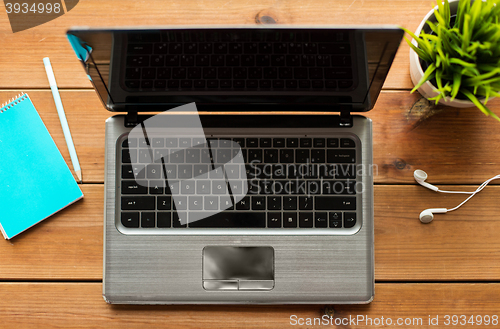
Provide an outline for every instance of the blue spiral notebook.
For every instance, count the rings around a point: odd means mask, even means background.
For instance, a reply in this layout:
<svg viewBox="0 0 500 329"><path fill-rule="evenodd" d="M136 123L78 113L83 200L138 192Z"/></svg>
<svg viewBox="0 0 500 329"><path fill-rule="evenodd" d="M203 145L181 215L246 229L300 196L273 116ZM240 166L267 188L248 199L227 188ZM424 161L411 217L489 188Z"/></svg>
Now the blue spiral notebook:
<svg viewBox="0 0 500 329"><path fill-rule="evenodd" d="M22 232L83 197L83 195L70 170L35 108L27 94L22 94L0 107L0 228L5 238L9 239Z"/></svg>

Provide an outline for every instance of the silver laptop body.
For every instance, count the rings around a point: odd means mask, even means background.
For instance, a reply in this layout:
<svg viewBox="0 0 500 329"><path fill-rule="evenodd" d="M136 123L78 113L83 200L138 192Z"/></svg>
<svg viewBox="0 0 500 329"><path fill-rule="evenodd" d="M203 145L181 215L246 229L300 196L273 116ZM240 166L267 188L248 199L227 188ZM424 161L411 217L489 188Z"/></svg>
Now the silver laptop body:
<svg viewBox="0 0 500 329"><path fill-rule="evenodd" d="M143 29L94 30L76 28L68 31L68 38L107 109L127 113L115 115L106 120L105 153L104 251L103 296L107 303L128 304L194 304L243 303L251 304L316 303L369 303L374 297L374 245L372 123L370 119L350 112L371 110L377 98L403 34L398 28L286 27L242 27L204 28L186 27ZM313 215L327 213L326 224L313 217L310 224L299 202L297 210L283 209L285 200L294 194L280 196L281 208L273 213L281 218L281 228L271 228L270 209L247 210L246 217L258 212L263 220L261 227L205 227L174 227L175 210L167 210L171 226L161 228L158 208L147 211L130 211L125 204L131 200L124 190L124 146L134 128L158 120L141 112L158 113L169 110L161 119L170 122L185 114L173 113L176 107L195 101L206 138L219 140L274 141L314 143L311 149L324 148L328 159L339 154L343 157L342 147L348 147L356 169L348 199L341 194L315 201L315 206L306 213ZM334 88L329 74L337 69L324 72L322 89L316 78L305 78L313 83L309 89L301 88L284 79L285 87L276 82L255 87L249 82L242 87L232 77L233 85L227 89L189 86L181 80L179 86L153 80L144 73L162 53L161 46L166 44L165 56L174 57L173 44L182 44L182 56L189 45L196 44L195 61L202 47L214 47L226 43L231 47L243 47L237 59L256 58L270 45L272 51L268 57L272 61L281 54L293 56L281 49L305 40L316 46L315 60L326 54L330 58L351 57L352 76L337 79ZM169 135L194 142L190 127L169 127ZM148 127L149 148L154 138L159 140L166 128L159 124ZM160 208L160 196L153 194L150 182L142 200L152 200ZM147 65L139 66L142 75L137 79L137 58L150 60ZM240 216L235 207L221 211L230 213L235 224ZM260 46L252 56L246 53L247 42ZM340 210L323 210L338 201L342 203ZM284 148L297 147L291 165L298 159L299 146L288 144ZM270 114L243 114L248 111L274 112ZM154 212L152 225L146 224L146 218ZM269 205L274 194L267 194L264 198ZM317 114L332 111L341 115ZM328 151L331 146L341 151Z"/></svg>

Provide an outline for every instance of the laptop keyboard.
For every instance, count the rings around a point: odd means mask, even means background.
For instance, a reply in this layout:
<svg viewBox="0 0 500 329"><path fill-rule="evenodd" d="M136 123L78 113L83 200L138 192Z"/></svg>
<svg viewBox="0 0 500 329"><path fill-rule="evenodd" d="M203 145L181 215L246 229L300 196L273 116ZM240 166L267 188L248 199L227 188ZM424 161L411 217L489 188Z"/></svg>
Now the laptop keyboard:
<svg viewBox="0 0 500 329"><path fill-rule="evenodd" d="M131 91L140 90L162 91L239 90L257 91L268 90L333 91L347 90L353 88L353 79L351 49L348 32L327 33L320 31L285 32L275 31L251 31L234 33L226 31L196 32L170 31L165 33L134 34L128 35L124 87Z"/></svg>
<svg viewBox="0 0 500 329"><path fill-rule="evenodd" d="M356 143L352 138L338 137L269 137L209 138L207 148L203 139L186 137L166 138L153 136L148 140L133 138L121 140L118 155L121 159L119 165L121 173L117 191L120 212L119 221L123 227L145 230L174 230L194 228L209 228L308 229L341 230L355 227L357 220L356 179ZM245 163L236 164L231 161L240 149ZM228 194L242 196L238 202L234 197L227 198ZM192 218L197 213L196 220L181 221L180 218ZM199 218L203 212L212 214L206 218ZM248 193L243 190L246 182Z"/></svg>

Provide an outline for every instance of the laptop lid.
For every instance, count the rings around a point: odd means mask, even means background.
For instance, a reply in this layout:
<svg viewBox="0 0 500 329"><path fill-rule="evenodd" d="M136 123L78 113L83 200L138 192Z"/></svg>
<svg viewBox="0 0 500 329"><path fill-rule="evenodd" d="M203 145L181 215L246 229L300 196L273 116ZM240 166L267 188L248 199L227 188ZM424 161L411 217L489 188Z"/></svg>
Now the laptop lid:
<svg viewBox="0 0 500 329"><path fill-rule="evenodd" d="M68 31L67 36L103 103L109 111L132 112L162 111L190 102L196 102L200 111L242 110L364 112L372 109L383 85L403 35L403 31L395 27L358 28L275 26L183 27L122 29L97 29L75 28Z"/></svg>

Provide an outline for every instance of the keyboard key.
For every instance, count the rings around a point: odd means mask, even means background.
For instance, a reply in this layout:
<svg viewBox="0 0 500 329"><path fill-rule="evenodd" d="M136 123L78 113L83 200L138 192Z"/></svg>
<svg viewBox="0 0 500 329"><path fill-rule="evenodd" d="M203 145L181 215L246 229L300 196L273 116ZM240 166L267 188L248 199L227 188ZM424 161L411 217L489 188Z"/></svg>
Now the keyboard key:
<svg viewBox="0 0 500 329"><path fill-rule="evenodd" d="M337 88L337 82L334 80L326 80L325 83L325 87L329 89L333 89Z"/></svg>
<svg viewBox="0 0 500 329"><path fill-rule="evenodd" d="M146 166L146 172L147 170L146 177L149 179L157 179L162 177L162 173L161 166L160 164L150 164Z"/></svg>
<svg viewBox="0 0 500 329"><path fill-rule="evenodd" d="M181 223L181 219L179 218L183 218L183 219L187 218L187 213L183 212L182 211L180 215L176 212L172 213L172 223L174 228L187 228L187 223Z"/></svg>
<svg viewBox="0 0 500 329"><path fill-rule="evenodd" d="M137 150L131 149L123 149L122 152L122 163L137 163Z"/></svg>
<svg viewBox="0 0 500 329"><path fill-rule="evenodd" d="M300 212L299 215L299 227L302 228L312 228L313 226L313 220L314 222L313 213L311 212Z"/></svg>
<svg viewBox="0 0 500 329"><path fill-rule="evenodd" d="M346 228L350 228L355 226L356 222L356 213L354 212L347 212L345 213L344 214L344 227Z"/></svg>
<svg viewBox="0 0 500 329"><path fill-rule="evenodd" d="M193 167L190 165L179 165L178 168L178 178L181 179L189 179L193 177L192 173Z"/></svg>
<svg viewBox="0 0 500 329"><path fill-rule="evenodd" d="M165 181L161 180L157 181L150 181L149 184L149 193L152 194L162 194L164 193Z"/></svg>
<svg viewBox="0 0 500 329"><path fill-rule="evenodd" d="M218 197L216 196L205 196L204 199L204 210L218 210Z"/></svg>
<svg viewBox="0 0 500 329"><path fill-rule="evenodd" d="M264 163L278 163L278 149L265 149L264 152Z"/></svg>
<svg viewBox="0 0 500 329"><path fill-rule="evenodd" d="M246 141L247 147L254 148L259 146L258 140L259 142L258 138L248 138Z"/></svg>
<svg viewBox="0 0 500 329"><path fill-rule="evenodd" d="M270 210L281 210L281 197L279 196L270 196L268 197L267 198L267 209Z"/></svg>
<svg viewBox="0 0 500 329"><path fill-rule="evenodd" d="M342 228L342 221L338 220L329 220L329 227L332 228Z"/></svg>
<svg viewBox="0 0 500 329"><path fill-rule="evenodd" d="M161 212L157 213L157 227L160 228L170 228L171 226L171 213L169 212Z"/></svg>
<svg viewBox="0 0 500 329"><path fill-rule="evenodd" d="M189 196L188 200L189 204L189 210L203 210L203 197L201 196Z"/></svg>
<svg viewBox="0 0 500 329"><path fill-rule="evenodd" d="M286 169L286 165L281 164L277 164L272 166L272 178L275 179L281 179L286 178L286 173L287 175Z"/></svg>
<svg viewBox="0 0 500 329"><path fill-rule="evenodd" d="M123 194L147 194L148 192L148 182L146 181L140 181L136 182L135 180L130 180L132 181L122 181L121 192Z"/></svg>
<svg viewBox="0 0 500 329"><path fill-rule="evenodd" d="M326 228L328 223L327 220L327 213L325 212L315 212L314 215L315 228Z"/></svg>
<svg viewBox="0 0 500 329"><path fill-rule="evenodd" d="M310 150L308 149L297 149L296 152L295 162L298 163L309 163L311 162L310 157Z"/></svg>
<svg viewBox="0 0 500 329"><path fill-rule="evenodd" d="M198 176L209 174L207 173L211 170L210 169L209 165L194 165L193 168L193 177L199 178L203 178L201 177Z"/></svg>
<svg viewBox="0 0 500 329"><path fill-rule="evenodd" d="M242 199L236 204L236 210L250 210L250 198L251 197L247 196Z"/></svg>
<svg viewBox="0 0 500 329"><path fill-rule="evenodd" d="M342 226L342 213L340 212L330 212L329 215L329 227L332 228L341 228Z"/></svg>
<svg viewBox="0 0 500 329"><path fill-rule="evenodd" d="M349 164L347 165L336 165L336 173L335 178L338 179L352 179L356 178L356 166L353 164Z"/></svg>
<svg viewBox="0 0 500 329"><path fill-rule="evenodd" d="M217 195L223 195L227 193L227 186L226 181L220 180L213 180L212 183L212 194Z"/></svg>
<svg viewBox="0 0 500 329"><path fill-rule="evenodd" d="M296 210L297 208L297 197L293 196L288 196L283 198L283 209L286 210Z"/></svg>
<svg viewBox="0 0 500 329"><path fill-rule="evenodd" d="M293 212L287 212L283 213L283 227L288 228L296 228L297 226L297 213Z"/></svg>
<svg viewBox="0 0 500 329"><path fill-rule="evenodd" d="M265 210L266 206L266 199L265 197L257 196L252 196L252 210Z"/></svg>
<svg viewBox="0 0 500 329"><path fill-rule="evenodd" d="M220 199L220 205L219 209L224 210L234 210L233 204L230 198L226 196L221 196Z"/></svg>
<svg viewBox="0 0 500 329"><path fill-rule="evenodd" d="M155 221L156 219L156 214L153 212L142 212L141 215L141 227L146 228L154 228L156 225Z"/></svg>
<svg viewBox="0 0 500 329"><path fill-rule="evenodd" d="M269 212L271 213L267 213L267 227L270 228L281 228L282 226L282 222L281 224L282 219L282 215L281 212Z"/></svg>
<svg viewBox="0 0 500 329"><path fill-rule="evenodd" d="M353 81L351 80L340 80L338 83L339 88L342 89L348 89L353 86Z"/></svg>
<svg viewBox="0 0 500 329"><path fill-rule="evenodd" d="M273 147L272 146L272 139L270 138L261 138L260 141L260 147L265 148Z"/></svg>
<svg viewBox="0 0 500 329"><path fill-rule="evenodd" d="M315 209L318 210L356 210L356 197L352 196L315 196Z"/></svg>
<svg viewBox="0 0 500 329"><path fill-rule="evenodd" d="M299 209L302 210L313 210L313 198L308 196L300 196L299 199Z"/></svg>
<svg viewBox="0 0 500 329"><path fill-rule="evenodd" d="M344 181L334 180L336 181L330 180L323 180L323 194L327 195L330 194L355 194L355 191L354 187L355 185L355 181Z"/></svg>
<svg viewBox="0 0 500 329"><path fill-rule="evenodd" d="M302 89L309 89L310 87L310 81L308 80L300 80L299 83L299 87Z"/></svg>
<svg viewBox="0 0 500 329"><path fill-rule="evenodd" d="M139 68L127 68L126 71L125 78L128 79L140 79L141 77L141 69Z"/></svg>
<svg viewBox="0 0 500 329"><path fill-rule="evenodd" d="M301 138L300 141L300 147L302 147L307 148L312 147L312 139L310 138Z"/></svg>
<svg viewBox="0 0 500 329"><path fill-rule="evenodd" d="M302 177L302 173L300 171L300 165L294 164L290 164L289 166L288 164L287 170L288 176L286 176L290 179L300 178Z"/></svg>
<svg viewBox="0 0 500 329"><path fill-rule="evenodd" d="M350 149L328 149L327 152L327 162L330 163L355 163L356 161L356 150Z"/></svg>
<svg viewBox="0 0 500 329"><path fill-rule="evenodd" d="M209 180L199 180L197 181L196 182L196 193L204 195L205 194L210 194L211 190L211 181Z"/></svg>
<svg viewBox="0 0 500 329"><path fill-rule="evenodd" d="M133 196L129 197L121 197L121 209L124 210L154 210L155 208L155 197L153 196Z"/></svg>
<svg viewBox="0 0 500 329"><path fill-rule="evenodd" d="M139 226L139 213L137 212L125 212L121 214L121 222L124 227L131 228L138 228Z"/></svg>
<svg viewBox="0 0 500 329"><path fill-rule="evenodd" d="M313 146L316 147L325 147L325 139L323 138L314 138L313 142Z"/></svg>
<svg viewBox="0 0 500 329"><path fill-rule="evenodd" d="M340 147L345 148L354 148L355 146L355 141L349 138L341 138L340 141Z"/></svg>
<svg viewBox="0 0 500 329"><path fill-rule="evenodd" d="M131 165L122 165L122 173L121 178L126 179L133 179L135 178L133 170Z"/></svg>
<svg viewBox="0 0 500 329"><path fill-rule="evenodd" d="M167 176L166 178L167 178L170 180L177 178L177 166L175 165L164 165L164 170Z"/></svg>
<svg viewBox="0 0 500 329"><path fill-rule="evenodd" d="M299 146L298 139L299 138L287 138L286 142L286 146L289 148L295 148Z"/></svg>
<svg viewBox="0 0 500 329"><path fill-rule="evenodd" d="M165 194L174 195L176 195L180 193L180 186L179 181L169 179L168 182L168 188L165 189Z"/></svg>
<svg viewBox="0 0 500 329"><path fill-rule="evenodd" d="M176 210L187 210L188 205L187 204L187 196L179 196L179 195L174 197L173 202L174 205Z"/></svg>
<svg viewBox="0 0 500 329"><path fill-rule="evenodd" d="M180 187L182 195L195 194L195 189L196 182L193 180L184 180L180 182L181 188Z"/></svg>
<svg viewBox="0 0 500 329"><path fill-rule="evenodd" d="M272 85L272 84L271 80L260 80L259 83L259 87L263 89L270 89Z"/></svg>
<svg viewBox="0 0 500 329"><path fill-rule="evenodd" d="M157 210L170 210L171 208L171 197L169 196L158 196L157 199Z"/></svg>
<svg viewBox="0 0 500 329"><path fill-rule="evenodd" d="M294 161L294 150L292 149L280 149L280 163L293 163Z"/></svg>
<svg viewBox="0 0 500 329"><path fill-rule="evenodd" d="M132 67L139 67L148 66L149 64L149 56L127 56L127 66Z"/></svg>
<svg viewBox="0 0 500 329"><path fill-rule="evenodd" d="M185 161L185 156L184 158L185 152L184 148L180 150L171 150L170 157L170 163L184 163Z"/></svg>
<svg viewBox="0 0 500 329"><path fill-rule="evenodd" d="M285 139L283 138L274 138L273 141L273 147L278 148L286 147L285 146Z"/></svg>
<svg viewBox="0 0 500 329"><path fill-rule="evenodd" d="M247 161L250 163L262 163L263 159L263 154L262 149L249 149L248 152L248 157Z"/></svg>
<svg viewBox="0 0 500 329"><path fill-rule="evenodd" d="M260 193L258 194L274 194L273 190L272 190L274 181L269 180L271 174L266 171L262 176L260 181L259 182ZM266 167L271 167L267 165L266 165Z"/></svg>
<svg viewBox="0 0 500 329"><path fill-rule="evenodd" d="M327 147L332 148L338 148L339 146L339 139L337 138L328 138L327 141Z"/></svg>

